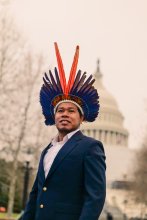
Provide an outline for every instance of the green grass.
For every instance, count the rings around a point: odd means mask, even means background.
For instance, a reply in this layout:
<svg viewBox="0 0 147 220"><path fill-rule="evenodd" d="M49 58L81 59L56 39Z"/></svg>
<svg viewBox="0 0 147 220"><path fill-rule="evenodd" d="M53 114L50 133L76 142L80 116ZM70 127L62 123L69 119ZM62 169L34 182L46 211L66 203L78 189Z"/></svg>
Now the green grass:
<svg viewBox="0 0 147 220"><path fill-rule="evenodd" d="M7 218L7 213L0 213L0 218ZM18 213L14 213L12 216L12 218L16 218L20 215Z"/></svg>

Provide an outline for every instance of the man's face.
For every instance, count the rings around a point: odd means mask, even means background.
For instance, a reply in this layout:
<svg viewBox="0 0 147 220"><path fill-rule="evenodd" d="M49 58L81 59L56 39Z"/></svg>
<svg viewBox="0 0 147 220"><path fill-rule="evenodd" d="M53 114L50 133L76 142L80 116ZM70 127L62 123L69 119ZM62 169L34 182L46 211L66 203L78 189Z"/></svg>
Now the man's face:
<svg viewBox="0 0 147 220"><path fill-rule="evenodd" d="M72 103L68 102L66 103L61 103L57 108L55 115L55 123L57 128L59 132L69 133L77 129L80 125L83 120L83 116L80 116L77 106Z"/></svg>

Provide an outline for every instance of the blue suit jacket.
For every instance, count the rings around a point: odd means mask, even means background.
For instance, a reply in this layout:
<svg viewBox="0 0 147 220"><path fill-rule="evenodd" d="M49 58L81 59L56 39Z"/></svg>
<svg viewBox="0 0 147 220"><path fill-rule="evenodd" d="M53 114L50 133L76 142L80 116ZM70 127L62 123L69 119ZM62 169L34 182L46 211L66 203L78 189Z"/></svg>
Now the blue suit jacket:
<svg viewBox="0 0 147 220"><path fill-rule="evenodd" d="M89 137L85 136L79 131L71 137L61 149L57 155L53 163L46 179L44 174L43 161L46 151L50 148L50 144L42 153L38 170L36 178L23 216L23 220L97 220L102 210L104 204L106 191L105 168L105 156L103 147L101 142Z"/></svg>

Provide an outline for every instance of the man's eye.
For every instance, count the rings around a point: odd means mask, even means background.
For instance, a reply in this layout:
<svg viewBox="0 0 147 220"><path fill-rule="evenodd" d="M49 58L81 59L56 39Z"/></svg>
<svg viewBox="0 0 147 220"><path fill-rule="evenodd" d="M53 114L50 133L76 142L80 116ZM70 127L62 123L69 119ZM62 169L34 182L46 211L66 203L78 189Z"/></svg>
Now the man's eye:
<svg viewBox="0 0 147 220"><path fill-rule="evenodd" d="M69 112L74 112L74 110L72 109L70 109Z"/></svg>
<svg viewBox="0 0 147 220"><path fill-rule="evenodd" d="M62 109L58 109L57 112L63 112L63 110Z"/></svg>

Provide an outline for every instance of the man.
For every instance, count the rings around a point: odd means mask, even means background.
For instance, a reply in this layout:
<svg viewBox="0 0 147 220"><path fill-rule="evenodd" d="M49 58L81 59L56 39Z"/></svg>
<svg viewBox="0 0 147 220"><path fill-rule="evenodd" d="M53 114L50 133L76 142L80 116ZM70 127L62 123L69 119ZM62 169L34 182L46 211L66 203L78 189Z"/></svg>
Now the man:
<svg viewBox="0 0 147 220"><path fill-rule="evenodd" d="M55 47L59 71L59 76L56 68L55 70L55 79L50 70L50 79L45 73L44 84L41 89L40 96L40 101L41 103L46 125L51 125L55 124L58 131L57 135L42 153L36 178L23 216L23 220L96 220L98 219L103 207L105 199L106 186L105 181L105 157L102 143L94 139L83 135L80 129L80 124L84 121L94 121L98 114L99 107L97 90L93 86L94 81L91 76L85 81L86 76L85 72L82 76L81 71L75 74L78 60L79 47L77 47L69 78L68 84L66 84L66 79L60 54L56 42Z"/></svg>

